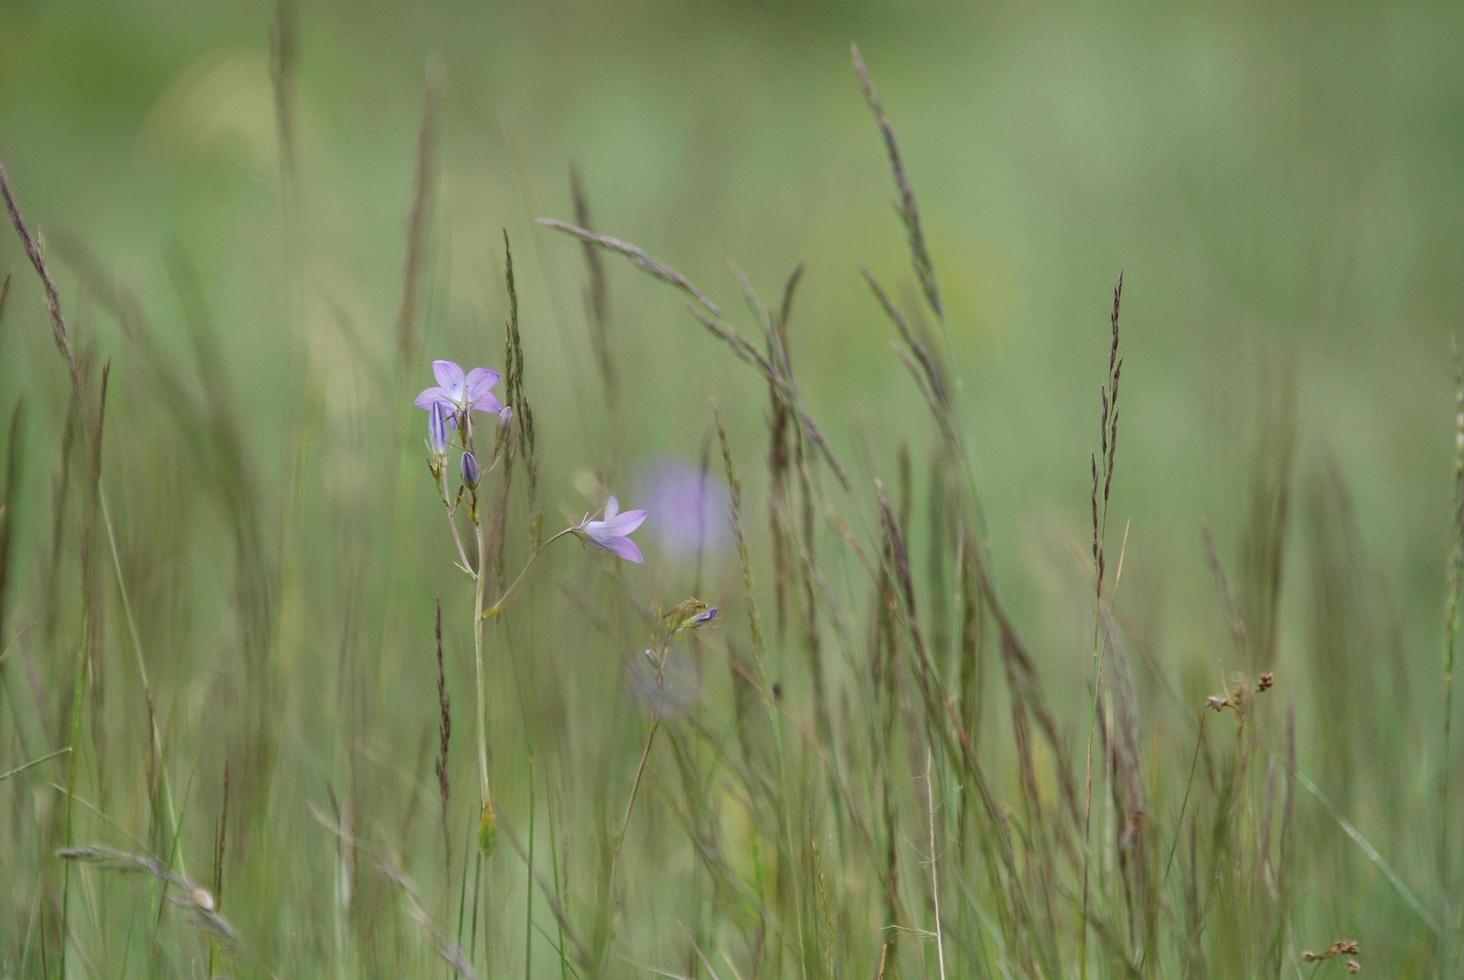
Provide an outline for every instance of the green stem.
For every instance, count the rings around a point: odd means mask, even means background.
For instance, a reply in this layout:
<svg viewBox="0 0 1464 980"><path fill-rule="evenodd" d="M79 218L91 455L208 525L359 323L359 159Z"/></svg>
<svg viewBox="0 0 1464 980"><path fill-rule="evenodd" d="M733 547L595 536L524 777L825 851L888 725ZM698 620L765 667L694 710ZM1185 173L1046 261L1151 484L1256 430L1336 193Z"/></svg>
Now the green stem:
<svg viewBox="0 0 1464 980"><path fill-rule="evenodd" d="M506 604L525 577L540 555L555 541L574 532L577 528L568 526L548 539L533 552L519 574L494 603L486 611L479 609L479 618L490 618L502 612Z"/></svg>
<svg viewBox="0 0 1464 980"><path fill-rule="evenodd" d="M486 744L487 715L486 710L486 684L483 645L483 632L486 560L486 543L482 523L475 518L474 527L478 559L474 582L475 607L473 632L474 640L474 656L476 680L477 740L480 773L481 803L486 806L489 801L489 777Z"/></svg>
<svg viewBox="0 0 1464 980"><path fill-rule="evenodd" d="M612 856L609 878L612 885L615 870L641 784L660 723L660 716L654 716L644 749L633 782L620 829Z"/></svg>
<svg viewBox="0 0 1464 980"><path fill-rule="evenodd" d="M660 715L653 705L652 722L630 791L620 830L617 836L607 877L606 888L607 896L613 886L615 871L641 784L661 721ZM657 678L657 688L663 683L667 649L674 631L665 637L658 648L656 656Z"/></svg>

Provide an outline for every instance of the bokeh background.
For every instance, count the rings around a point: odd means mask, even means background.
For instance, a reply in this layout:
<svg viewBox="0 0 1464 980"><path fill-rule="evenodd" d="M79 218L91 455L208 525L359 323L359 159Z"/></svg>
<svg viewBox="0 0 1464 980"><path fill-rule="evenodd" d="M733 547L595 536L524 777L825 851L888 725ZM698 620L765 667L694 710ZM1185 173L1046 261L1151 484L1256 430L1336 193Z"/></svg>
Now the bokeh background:
<svg viewBox="0 0 1464 980"><path fill-rule="evenodd" d="M104 481L181 781L196 770L200 827L231 745L227 732L247 688L250 604L267 604L282 777L280 837L317 833L303 807L355 765L363 799L388 798L410 780L435 711L429 636L432 595L463 601L415 448L420 415L407 406L434 356L502 365L502 229L513 239L547 513L583 513L594 470L630 489L664 458L700 456L715 395L744 454L759 521L767 389L689 318L678 296L607 256L614 355L623 390L610 416L586 334L581 249L532 220L572 216L568 174L578 167L598 230L636 242L686 273L745 324L731 261L771 300L795 263L807 263L791 337L805 398L866 493L873 478L896 482L896 449L910 446L919 479L933 441L924 406L891 350L892 334L858 275L868 266L904 301L916 297L885 155L848 62L857 39L897 129L942 283L964 419L1004 589L1080 745L1091 620L1082 565L1112 282L1125 269L1123 415L1114 515L1128 532L1123 591L1156 681L1148 696L1196 704L1229 676L1214 641L1224 622L1200 534L1209 526L1223 558L1241 562L1256 470L1276 432L1296 427L1290 487L1296 560L1286 564L1280 664L1301 719L1329 717L1374 763L1366 778L1333 769L1321 737L1300 746L1316 778L1401 869L1427 877L1434 843L1391 813L1431 800L1455 427L1450 336L1464 316L1464 5L1453 3L1012 4L829 2L403 3L311 0L297 9L294 183L281 175L267 3L0 3L0 153L30 221L42 229L80 349L113 367ZM52 543L67 389L35 281L8 227L0 238L0 274L15 274L0 339L0 408L28 405L6 632L79 604L46 580L80 542ZM6 666L14 720L0 721L0 766L36 748L68 668L55 666L81 629L35 631ZM417 366L395 362L408 220L427 77L441 86ZM1326 553L1333 525L1306 515L1340 505L1351 518L1345 558L1376 634L1325 631L1310 563ZM147 744L115 608L102 741L140 768ZM597 640L572 631L539 680L619 690L624 680ZM0 879L39 881L43 834L21 815L0 852ZM1397 899L1362 865L1354 887L1321 898L1349 927ZM689 590L687 566L651 545L636 590L672 602ZM344 748L319 698L351 704L361 749ZM107 284L137 299L150 340L130 341ZM25 889L7 899L6 940L26 935ZM469 682L465 628L448 626L455 672ZM224 416L194 430L180 420L209 405ZM587 576L568 552L555 574ZM870 507L848 517L862 531L876 523ZM734 592L728 557L712 582ZM117 790L120 820L142 804ZM625 625L604 648L639 643ZM608 705L580 723L614 725Z"/></svg>
<svg viewBox="0 0 1464 980"><path fill-rule="evenodd" d="M905 265L886 168L848 64L847 41L860 41L897 123L942 275L970 415L1002 536L1052 508L1074 521L1081 505L1107 291L1120 266L1129 272L1127 500L1153 548L1174 532L1187 549L1196 519L1225 500L1224 453L1256 401L1290 371L1297 383L1307 438L1343 459L1404 604L1438 568L1422 538L1436 532L1448 486L1448 334L1458 320L1461 66L1452 49L1464 16L1451 4L1261 4L1217 7L1132 4L1085 10L953 4L531 4L302 4L298 109L308 321L281 304L287 278L267 33L270 11L251 5L18 3L7 4L0 73L6 163L40 225L79 238L147 293L169 248L185 250L228 328L221 341L261 403L251 407L250 439L278 442L268 368L329 330L332 305L349 311L365 351L385 350L396 310L426 63L436 58L444 79L437 265L427 336L442 344L502 298L495 267L499 226L520 237L526 313L546 412L560 413L557 439L584 439L572 391L591 366L579 351L578 251L529 225L535 215L568 216L567 171L579 164L598 224L672 262L720 299L736 301L726 262L731 257L772 295L794 262L809 263L800 341L811 400L853 432L898 429L911 393L856 274L861 264L890 278ZM613 297L622 353L645 397L628 400L626 425L667 449L686 443L665 406L695 404L710 390L735 403L757 389L715 383L725 366L673 301L621 270ZM340 401L373 400L378 394L343 382ZM6 370L13 387L21 359L14 346Z"/></svg>

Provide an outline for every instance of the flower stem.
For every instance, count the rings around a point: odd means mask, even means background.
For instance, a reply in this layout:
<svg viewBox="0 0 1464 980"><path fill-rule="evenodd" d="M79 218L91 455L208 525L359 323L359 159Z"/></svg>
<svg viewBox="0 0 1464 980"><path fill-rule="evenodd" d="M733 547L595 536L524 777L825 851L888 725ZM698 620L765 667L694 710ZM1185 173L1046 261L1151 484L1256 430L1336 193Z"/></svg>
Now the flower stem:
<svg viewBox="0 0 1464 980"><path fill-rule="evenodd" d="M485 806L489 801L489 777L486 744L487 715L486 710L486 684L483 645L483 610L485 589L486 549L484 530L481 521L474 520L474 524L478 561L474 578L474 657L476 681L477 736L481 789L481 801Z"/></svg>
<svg viewBox="0 0 1464 980"><path fill-rule="evenodd" d="M502 612L506 604L522 581L539 556L555 541L573 532L576 528L568 527L553 535L531 554L528 560L517 576L492 605L486 611L479 608L479 618L490 618Z"/></svg>
<svg viewBox="0 0 1464 980"><path fill-rule="evenodd" d="M439 488L442 495L442 500L455 547L462 567L472 573L473 569L469 562L455 519L455 511L448 497L445 484L439 479Z"/></svg>

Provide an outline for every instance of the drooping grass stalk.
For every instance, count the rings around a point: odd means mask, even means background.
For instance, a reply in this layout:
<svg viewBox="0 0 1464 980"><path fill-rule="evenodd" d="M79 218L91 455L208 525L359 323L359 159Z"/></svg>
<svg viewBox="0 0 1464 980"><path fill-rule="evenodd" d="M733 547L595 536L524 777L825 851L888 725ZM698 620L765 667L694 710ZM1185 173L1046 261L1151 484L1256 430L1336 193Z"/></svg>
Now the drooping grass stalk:
<svg viewBox="0 0 1464 980"><path fill-rule="evenodd" d="M4 772L0 772L0 782L29 770L51 760L72 752L72 746L65 746Z"/></svg>
<svg viewBox="0 0 1464 980"><path fill-rule="evenodd" d="M557 219L539 217L538 224L567 234L583 242L623 256L655 279L671 286L694 301L687 309L707 330L729 347L738 358L753 367L784 396L803 432L845 491L853 489L847 472L783 371L764 351L727 322L720 309L687 277L634 244L606 235L602 235Z"/></svg>

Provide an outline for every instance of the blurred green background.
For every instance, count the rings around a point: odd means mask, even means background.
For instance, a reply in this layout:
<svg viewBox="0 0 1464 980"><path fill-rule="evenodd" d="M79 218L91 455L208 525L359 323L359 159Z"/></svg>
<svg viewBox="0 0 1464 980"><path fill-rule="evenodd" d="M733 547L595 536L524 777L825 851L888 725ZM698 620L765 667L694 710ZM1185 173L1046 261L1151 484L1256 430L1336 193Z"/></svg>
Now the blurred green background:
<svg viewBox="0 0 1464 980"><path fill-rule="evenodd" d="M1448 341L1460 304L1464 67L1454 50L1464 17L1457 4L1125 4L1101 9L957 4L302 4L298 106L309 320L300 325L280 301L286 274L267 37L271 12L260 5L10 3L0 37L0 123L5 159L37 223L76 236L148 294L165 247L182 247L199 270L240 373L267 395L271 365L330 330L331 307L346 308L367 351L387 349L397 305L425 62L437 57L445 78L437 293L426 330L439 347L498 301L497 228L518 237L535 379L558 439L584 439L566 396L591 366L579 350L578 251L529 225L537 214L568 216L567 168L579 163L598 225L672 262L728 305L737 299L725 262L733 257L770 296L797 260L809 266L797 339L811 401L844 432L901 431L912 394L856 273L861 263L889 280L905 271L885 162L848 66L847 41L860 41L900 133L951 309L953 339L1000 537L1032 520L1079 519L1109 285L1121 266L1130 274L1124 504L1139 520L1137 546L1189 548L1196 520L1222 506L1229 487L1223 453L1268 385L1295 374L1306 440L1340 455L1404 604L1439 570L1434 540L1447 514ZM664 407L754 396L753 378L726 379L714 347L668 297L619 269L611 283L622 353L645 397L629 400L627 425L659 448L685 443ZM249 436L264 448L280 438L265 397ZM11 346L6 378L18 390L19 346Z"/></svg>
<svg viewBox="0 0 1464 980"><path fill-rule="evenodd" d="M1326 677L1306 656L1330 640L1308 625L1306 562L1288 565L1281 668L1309 681L1290 690L1305 718L1349 687L1360 739L1376 739L1388 793L1361 788L1354 817L1405 868L1427 872L1433 834L1416 839L1389 808L1431 799L1425 758L1434 737L1455 427L1450 339L1464 312L1464 3L1019 4L826 2L300 3L297 43L298 226L282 189L266 4L0 0L0 152L30 222L43 229L80 347L114 362L106 467L122 549L180 739L200 738L237 674L232 529L198 489L228 470L165 418L182 393L153 378L77 263L86 254L143 303L160 351L183 362L199 318L179 298L170 261L192 270L226 377L188 374L187 397L207 404L225 388L264 554L280 623L285 756L310 756L309 679L329 676L341 648L372 661L373 734L405 768L432 709L426 626L431 594L458 589L414 448L420 415L406 406L434 356L501 366L501 227L513 238L522 298L529 392L538 412L547 511L582 512L582 475L597 466L629 487L651 459L700 454L712 394L722 405L760 501L766 388L692 321L675 295L607 257L621 416L607 419L586 337L579 246L532 223L541 214L571 219L569 168L579 167L598 230L633 241L685 272L745 324L729 258L771 299L794 264L808 264L791 339L807 404L867 486L895 479L895 447L908 442L921 469L931 426L857 270L867 265L903 300L916 296L884 153L849 64L849 41L858 41L898 131L946 299L964 417L1005 589L1078 740L1092 615L1080 573L1112 281L1126 269L1122 435L1114 510L1129 532L1123 590L1153 662L1189 705L1226 683L1212 643L1221 618L1199 534L1207 524L1229 560L1246 520L1254 454L1294 390L1298 447L1293 486L1298 509L1339 480L1351 504L1368 603L1395 642L1355 642L1363 676ZM36 618L25 580L49 567L51 490L66 389L33 277L8 227L0 238L0 270L16 277L0 340L0 407L25 397L32 455L9 623ZM424 358L402 378L393 358L427 66L441 78L441 118L421 322ZM643 590L672 601L688 591L684 570L650 552ZM1343 797L1349 775L1328 771L1318 780ZM1318 766L1323 739L1301 746Z"/></svg>

